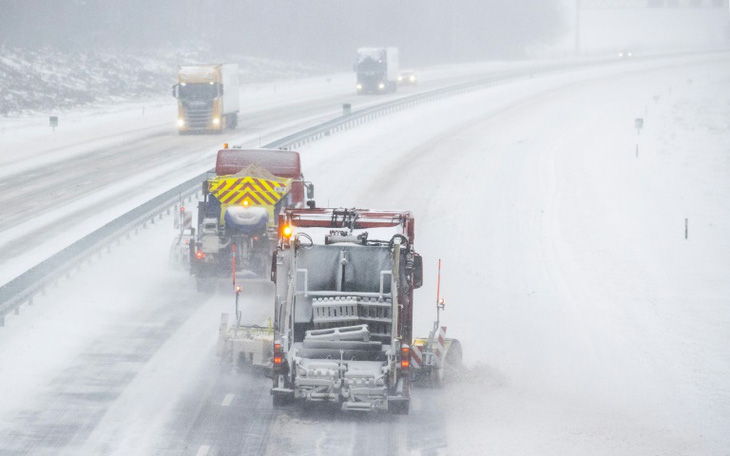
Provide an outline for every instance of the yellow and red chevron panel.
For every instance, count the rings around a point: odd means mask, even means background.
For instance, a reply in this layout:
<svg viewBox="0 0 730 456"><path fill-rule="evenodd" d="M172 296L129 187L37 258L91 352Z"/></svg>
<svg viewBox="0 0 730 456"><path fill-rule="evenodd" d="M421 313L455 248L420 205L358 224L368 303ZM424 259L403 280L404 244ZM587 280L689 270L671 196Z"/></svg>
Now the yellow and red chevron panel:
<svg viewBox="0 0 730 456"><path fill-rule="evenodd" d="M271 180L246 176L244 177L217 177L209 181L209 190L220 202L222 206L239 205L264 206L273 206L286 195L290 188L291 179L282 178L278 180Z"/></svg>

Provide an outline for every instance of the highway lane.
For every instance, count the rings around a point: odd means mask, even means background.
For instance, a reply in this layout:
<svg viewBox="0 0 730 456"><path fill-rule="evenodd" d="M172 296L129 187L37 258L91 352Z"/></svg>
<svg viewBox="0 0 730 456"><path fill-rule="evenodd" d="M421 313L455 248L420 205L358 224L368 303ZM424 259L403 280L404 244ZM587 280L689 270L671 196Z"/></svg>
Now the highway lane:
<svg viewBox="0 0 730 456"><path fill-rule="evenodd" d="M269 393L270 381L260 372L221 361L214 355L220 312L233 312L233 293L198 294L187 272L174 267L165 273L159 270L167 267L167 243L172 233L166 224L156 224L116 248L36 302L31 310L22 312L19 323L43 334L45 325L65 324L70 337L79 339L76 350L67 352L49 346L41 358L24 360L26 369L40 369L38 386L10 407L6 400L0 411L0 456L39 455L153 455L199 455L301 454L302 447L328 454L403 454L406 449L438 449L447 446L442 422L431 418L436 412L438 390L417 391L411 418L382 415L346 414L328 407L298 407L274 411ZM273 300L271 284L244 282L243 322L265 323ZM47 356L66 359L54 369L43 367ZM72 308L64 310L54 306L59 301ZM89 309L73 310L81 303L87 303ZM62 315L71 315L76 319L71 322ZM49 335L49 344L59 343ZM21 368L15 375L27 375Z"/></svg>
<svg viewBox="0 0 730 456"><path fill-rule="evenodd" d="M224 141L246 147L255 147L340 115L343 103L350 103L355 110L388 100L461 82L504 70L504 65L471 66L425 70L417 87L403 87L398 93L381 96L357 96L352 91L352 75L341 75L316 83L303 84L298 94L296 82L288 82L293 87L266 87L254 93L242 91L242 109L239 129L219 135L179 136L173 128L174 111L171 105L148 109L144 116L126 113L110 115L108 119L83 118L75 123L71 132L60 132L54 137L42 136L24 143L11 141L0 145L3 161L0 170L0 243L8 262L0 277L6 281L30 267L45 255L49 255L151 197L211 168L214 163L215 152ZM29 245L35 250L29 254Z"/></svg>
<svg viewBox="0 0 730 456"><path fill-rule="evenodd" d="M588 442L583 450L638 437L621 428L614 434L606 430L626 417L609 408L576 415L566 426L550 407L552 403L511 385L521 379L504 375L521 362L550 370L550 355L581 352L579 343L543 347L528 337L547 333L551 344L571 337L577 329L569 324L576 310L557 306L561 300L546 283L562 280L552 244L535 244L555 222L555 173L573 159L588 161L588 152L570 149L561 132L577 130L579 138L602 113L588 109L589 116L579 109L585 100L601 99L592 88L607 89L607 84L569 78L533 88L526 82L509 86L507 94L490 91L422 107L303 148L322 198L347 206L408 208L417 211L417 247L429 260L444 255L452 278L448 311L450 332L467 342L466 351L502 364L501 370L489 365L475 369L481 380L461 378L444 390L416 389L412 413L406 417L346 414L317 407L272 410L267 378L219 362L214 354L219 312L233 310L232 295L198 295L185 271L167 269L167 248L172 237L169 217L113 251L17 317L17 328L27 327L27 345L57 324L70 325L67 337L80 339L64 352L57 339L49 339L48 356L68 360L53 368L19 365L42 378L37 389L0 409L0 455L51 454L219 454L434 454L466 452L480 439L497 444L497 449L533 449L541 442L566 450L575 439ZM434 285L430 279L417 296L417 333L428 329ZM244 311L255 321L265 317L271 297L261 290L245 295ZM550 116L570 120L563 131L552 131L559 123L545 121ZM94 317L73 310L81 302L90 302ZM576 91L577 95L556 113L549 108ZM639 431L659 441L663 434L650 426ZM635 87L633 95L652 97L643 84ZM485 299L477 288L488 283L495 287ZM568 314L544 325L546 316ZM404 125L413 125L418 132L407 132ZM553 327L566 334L552 335ZM627 105L616 98L616 108ZM542 302L530 297L537 291ZM19 342L6 350L25 346Z"/></svg>

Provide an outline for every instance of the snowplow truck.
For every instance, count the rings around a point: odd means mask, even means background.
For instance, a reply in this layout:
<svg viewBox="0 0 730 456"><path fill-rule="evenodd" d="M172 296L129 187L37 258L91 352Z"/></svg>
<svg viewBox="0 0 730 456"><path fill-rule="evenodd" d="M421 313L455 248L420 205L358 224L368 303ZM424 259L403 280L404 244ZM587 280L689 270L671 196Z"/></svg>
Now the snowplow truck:
<svg viewBox="0 0 730 456"><path fill-rule="evenodd" d="M179 134L214 132L219 134L226 128L236 128L238 123L239 101L239 78L238 65L234 64L204 64L179 66L178 83L172 86L172 95L177 99L178 107L177 127Z"/></svg>
<svg viewBox="0 0 730 456"><path fill-rule="evenodd" d="M199 290L204 291L216 287L216 281L233 276L252 277L269 280L271 258L277 244L277 218L282 209L314 207L312 184L303 180L299 152L273 149L226 149L218 150L215 173L203 182L203 200L198 203L197 231L189 243L191 272L196 277Z"/></svg>
<svg viewBox="0 0 730 456"><path fill-rule="evenodd" d="M397 89L397 83L399 74L398 63L398 49L394 47L366 47L358 49L357 56L357 60L354 67L357 77L356 89L358 94L395 92Z"/></svg>
<svg viewBox="0 0 730 456"><path fill-rule="evenodd" d="M387 411L396 414L407 414L410 406L410 345L412 338L413 290L422 285L422 260L414 250L414 218L410 212L378 211L355 209L284 210L279 220L280 240L272 265L275 290L272 405L279 407L291 401L340 403L342 410Z"/></svg>

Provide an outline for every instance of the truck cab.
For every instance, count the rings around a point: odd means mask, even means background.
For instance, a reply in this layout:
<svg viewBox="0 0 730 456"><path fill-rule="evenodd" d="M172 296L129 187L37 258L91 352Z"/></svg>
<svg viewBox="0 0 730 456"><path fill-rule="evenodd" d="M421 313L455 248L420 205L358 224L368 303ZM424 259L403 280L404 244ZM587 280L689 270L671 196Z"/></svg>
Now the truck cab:
<svg viewBox="0 0 730 456"><path fill-rule="evenodd" d="M204 65L187 65L179 67L178 82L172 88L172 95L177 99L178 107L177 127L179 134L213 132L221 133L225 128L235 128L238 122L237 117L239 109L239 87L238 66L234 64L208 64Z"/></svg>

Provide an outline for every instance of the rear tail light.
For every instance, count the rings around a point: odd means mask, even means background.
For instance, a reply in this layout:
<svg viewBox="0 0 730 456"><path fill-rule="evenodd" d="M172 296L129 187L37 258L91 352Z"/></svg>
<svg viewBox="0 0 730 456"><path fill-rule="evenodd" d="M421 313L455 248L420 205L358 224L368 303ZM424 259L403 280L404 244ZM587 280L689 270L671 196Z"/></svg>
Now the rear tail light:
<svg viewBox="0 0 730 456"><path fill-rule="evenodd" d="M281 344L277 343L274 344L273 357L273 366L275 370L277 370L281 368L283 361L283 354L281 346Z"/></svg>
<svg viewBox="0 0 730 456"><path fill-rule="evenodd" d="M204 252L199 250L197 251L196 252L196 258L199 259L205 259L206 256Z"/></svg>
<svg viewBox="0 0 730 456"><path fill-rule="evenodd" d="M410 348L407 344L403 344L401 348L400 365L402 371L406 371L409 369L410 365Z"/></svg>

